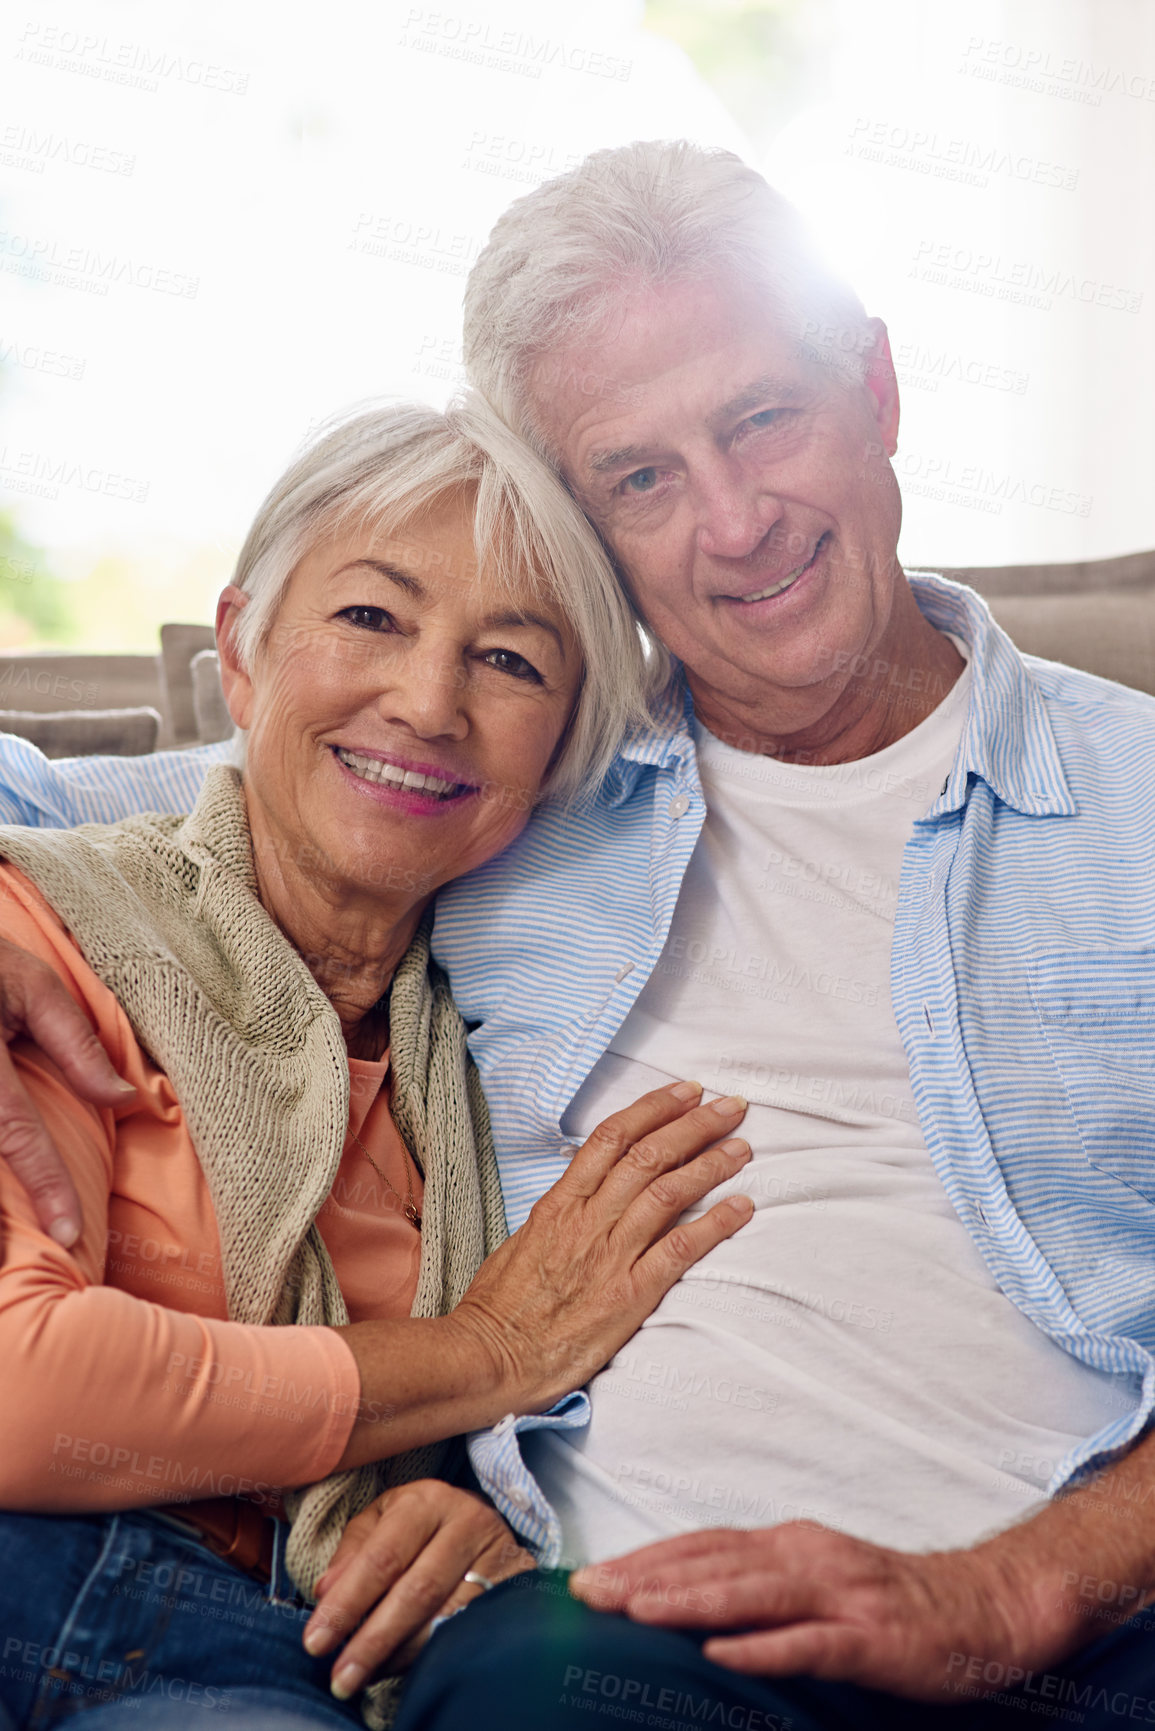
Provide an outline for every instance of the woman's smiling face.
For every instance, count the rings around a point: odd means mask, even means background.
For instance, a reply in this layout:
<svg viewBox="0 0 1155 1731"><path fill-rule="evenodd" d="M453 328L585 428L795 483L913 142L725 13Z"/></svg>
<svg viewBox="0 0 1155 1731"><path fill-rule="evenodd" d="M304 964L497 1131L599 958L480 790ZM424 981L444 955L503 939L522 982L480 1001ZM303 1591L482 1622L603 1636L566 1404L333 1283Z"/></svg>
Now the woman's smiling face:
<svg viewBox="0 0 1155 1731"><path fill-rule="evenodd" d="M292 850L294 862L352 896L365 891L424 896L499 852L522 830L555 754L580 689L581 664L573 632L529 578L493 581L477 567L473 538L473 496L455 493L396 536L370 529L323 538L297 563L267 637L243 669L230 645L229 629L241 592L226 590L217 616L224 678L233 720L248 732L244 780L256 845Z"/></svg>

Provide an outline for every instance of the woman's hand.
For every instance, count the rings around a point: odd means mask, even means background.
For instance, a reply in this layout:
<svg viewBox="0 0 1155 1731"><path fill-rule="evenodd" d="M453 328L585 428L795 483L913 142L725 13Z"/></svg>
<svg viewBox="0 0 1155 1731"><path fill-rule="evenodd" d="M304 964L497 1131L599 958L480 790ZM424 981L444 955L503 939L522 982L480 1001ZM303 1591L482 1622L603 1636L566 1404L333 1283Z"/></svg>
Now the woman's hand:
<svg viewBox="0 0 1155 1731"><path fill-rule="evenodd" d="M122 1106L136 1091L118 1077L92 1027L54 970L15 944L0 939L0 1154L29 1195L42 1229L67 1249L76 1243L82 1228L80 1204L72 1180L9 1056L7 1045L18 1038L30 1038L53 1060L78 1096L102 1107Z"/></svg>
<svg viewBox="0 0 1155 1731"><path fill-rule="evenodd" d="M735 1177L750 1157L749 1144L730 1135L745 1112L746 1101L731 1097L702 1107L698 1084L683 1083L651 1093L603 1122L574 1156L566 1172L535 1206L526 1222L487 1259L457 1306L443 1317L382 1323L361 1322L338 1329L354 1355L360 1383L360 1404L338 1468L352 1468L440 1438L492 1425L506 1414L544 1411L596 1373L624 1344L686 1270L745 1223L754 1211L750 1197L730 1196L689 1221L679 1218L716 1186Z"/></svg>
<svg viewBox="0 0 1155 1731"><path fill-rule="evenodd" d="M519 1545L503 1518L477 1495L435 1479L416 1481L384 1493L348 1524L330 1566L318 1584L317 1605L303 1635L307 1650L316 1657L331 1651L353 1630L333 1668L333 1694L348 1699L388 1660L391 1674L409 1666L428 1637L432 1620L470 1603L484 1588L462 1580L471 1569L493 1583L536 1566L533 1557Z"/></svg>
<svg viewBox="0 0 1155 1731"><path fill-rule="evenodd" d="M492 1365L507 1393L502 1410L541 1411L594 1375L631 1336L685 1271L750 1219L754 1205L748 1197L729 1197L693 1220L675 1225L681 1215L719 1184L734 1177L751 1157L748 1143L729 1135L745 1113L746 1102L734 1096L699 1106L700 1084L686 1082L653 1092L602 1122L574 1156L565 1174L535 1205L525 1223L485 1262L451 1317Z"/></svg>

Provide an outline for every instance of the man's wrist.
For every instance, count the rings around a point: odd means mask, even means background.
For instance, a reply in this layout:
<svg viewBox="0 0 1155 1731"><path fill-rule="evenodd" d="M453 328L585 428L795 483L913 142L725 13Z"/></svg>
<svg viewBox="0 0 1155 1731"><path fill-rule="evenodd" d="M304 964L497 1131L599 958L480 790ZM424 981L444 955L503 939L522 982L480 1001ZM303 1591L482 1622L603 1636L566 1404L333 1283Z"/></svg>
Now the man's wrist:
<svg viewBox="0 0 1155 1731"><path fill-rule="evenodd" d="M1110 1578L1119 1571L1103 1572L1103 1565L1092 1557L1073 1531L1064 1543L1061 1528L1052 1528L1055 1504L1034 1521L1021 1524L977 1546L974 1555L985 1572L992 1608L1007 1631L1008 1643L1021 1660L1032 1666L1053 1663L1102 1636L1141 1606L1143 1587Z"/></svg>

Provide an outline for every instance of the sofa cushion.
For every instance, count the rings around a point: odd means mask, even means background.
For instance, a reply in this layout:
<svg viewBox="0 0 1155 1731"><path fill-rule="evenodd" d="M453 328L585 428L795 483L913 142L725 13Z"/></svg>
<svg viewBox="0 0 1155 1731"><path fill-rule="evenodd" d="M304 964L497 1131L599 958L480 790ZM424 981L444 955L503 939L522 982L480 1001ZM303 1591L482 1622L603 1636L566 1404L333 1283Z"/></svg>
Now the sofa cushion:
<svg viewBox="0 0 1155 1731"><path fill-rule="evenodd" d="M212 626L174 622L163 624L160 629L161 650L160 656L165 692L165 709L173 742L179 745L195 743L198 739L191 668L192 659L201 652L215 647L215 633Z"/></svg>
<svg viewBox="0 0 1155 1731"><path fill-rule="evenodd" d="M1026 653L1058 661L1155 695L1155 593L1104 590L1096 593L1041 596L1012 596L990 600L992 614L1019 649Z"/></svg>
<svg viewBox="0 0 1155 1731"><path fill-rule="evenodd" d="M992 568L939 568L943 574L972 587L987 599L994 617L1023 652L1058 661L1155 695L1155 552L1143 552L1108 559L1057 564Z"/></svg>
<svg viewBox="0 0 1155 1731"><path fill-rule="evenodd" d="M221 682L219 657L215 649L205 649L193 656L190 667L197 736L201 743L213 743L229 738L235 729L226 704Z"/></svg>
<svg viewBox="0 0 1155 1731"><path fill-rule="evenodd" d="M160 712L150 707L104 710L71 710L56 712L0 711L0 731L15 734L29 740L49 758L63 758L98 754L113 755L143 755L156 750L161 721Z"/></svg>
<svg viewBox="0 0 1155 1731"><path fill-rule="evenodd" d="M1155 598L1155 551L1144 552L1098 560L999 567L955 568L933 565L928 568L972 587L989 600L1004 597L1047 597L1062 594L1084 594L1106 590L1147 591Z"/></svg>

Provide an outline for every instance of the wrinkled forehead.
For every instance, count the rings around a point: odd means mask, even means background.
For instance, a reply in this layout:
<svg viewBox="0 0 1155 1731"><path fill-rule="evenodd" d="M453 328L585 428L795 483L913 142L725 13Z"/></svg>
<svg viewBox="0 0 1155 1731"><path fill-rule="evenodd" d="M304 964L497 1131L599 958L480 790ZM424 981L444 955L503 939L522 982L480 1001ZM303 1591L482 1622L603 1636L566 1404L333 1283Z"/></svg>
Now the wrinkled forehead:
<svg viewBox="0 0 1155 1731"><path fill-rule="evenodd" d="M851 354L864 340L857 326L833 332L830 319L799 307L781 284L769 286L750 280L695 276L658 283L622 282L579 304L557 340L528 357L527 376L528 398L542 427L557 419L555 407L603 406L608 409L635 407L656 383L701 356L717 355L720 373L728 362L746 368L757 355L757 374L789 376L812 365L818 348L834 346ZM719 377L719 388L732 393L735 379Z"/></svg>
<svg viewBox="0 0 1155 1731"><path fill-rule="evenodd" d="M676 427L724 420L821 389L828 382L815 364L804 327L777 301L754 286L697 279L636 289L607 308L587 341L559 346L536 357L530 384L539 433L570 482L580 484L590 453L597 453L600 467L608 449L660 441Z"/></svg>

